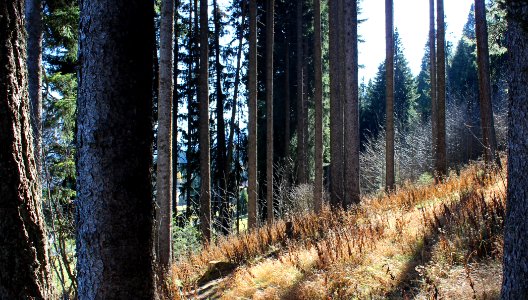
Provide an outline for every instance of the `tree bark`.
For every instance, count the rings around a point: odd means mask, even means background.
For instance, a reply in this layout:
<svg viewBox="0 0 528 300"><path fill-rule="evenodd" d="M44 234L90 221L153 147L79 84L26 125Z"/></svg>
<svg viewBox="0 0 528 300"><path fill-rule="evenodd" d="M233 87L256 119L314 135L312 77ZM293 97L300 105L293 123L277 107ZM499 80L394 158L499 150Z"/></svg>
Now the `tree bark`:
<svg viewBox="0 0 528 300"><path fill-rule="evenodd" d="M202 237L205 242L211 241L211 192L210 155L209 111L209 89L208 85L209 69L209 49L208 38L209 34L208 19L208 0L200 0L200 63L199 86L199 128L200 168L201 187L200 198L200 217Z"/></svg>
<svg viewBox="0 0 528 300"><path fill-rule="evenodd" d="M42 152L41 148L42 142L42 58L42 38L43 34L42 13L42 4L41 0L26 0L26 6L25 10L27 38L27 60L28 82L28 88L30 103L31 119L31 123L33 134L35 160L38 174L42 173Z"/></svg>
<svg viewBox="0 0 528 300"><path fill-rule="evenodd" d="M224 96L222 88L222 65L220 59L220 12L217 4L217 0L213 0L214 12L215 63L216 79L216 95L217 135L217 153L216 162L217 166L216 179L216 183L218 187L218 196L220 203L220 231L224 234L228 234L230 230L229 203L227 197L227 186L228 166L226 162L227 158L226 149L226 139L224 113Z"/></svg>
<svg viewBox="0 0 528 300"><path fill-rule="evenodd" d="M157 236L156 245L157 263L164 268L169 268L171 259L172 215L173 169L173 152L172 132L173 122L172 116L173 104L173 89L174 85L173 76L174 60L173 56L174 12L174 0L163 0L161 4L160 33L160 48L159 87L158 110L158 124L157 145L158 153L156 185L157 191L156 197L157 203L157 209L156 228Z"/></svg>
<svg viewBox="0 0 528 300"><path fill-rule="evenodd" d="M386 192L392 192L395 188L394 157L394 137L395 133L394 124L394 45L393 4L393 0L385 0L386 35L386 154L386 184L385 186Z"/></svg>
<svg viewBox="0 0 528 300"><path fill-rule="evenodd" d="M41 210L40 183L35 160L30 121L30 106L27 87L28 82L25 62L26 58L26 40L24 25L24 0L0 1L0 146L0 209L0 299L51 299L52 295L45 227Z"/></svg>
<svg viewBox="0 0 528 300"><path fill-rule="evenodd" d="M273 177L274 159L274 134L273 127L274 123L273 100L273 87L274 63L273 59L274 43L274 0L267 0L267 10L266 17L267 15L266 28L266 107L267 135L266 172L266 176L267 190L266 194L267 200L267 218L268 222L272 222L274 217L273 196L274 191L273 186L274 182Z"/></svg>
<svg viewBox="0 0 528 300"><path fill-rule="evenodd" d="M284 154L285 158L289 161L291 158L290 144L291 134L291 97L290 74L290 42L286 40L285 63L285 75L284 73L285 79L284 85L285 91L285 120L284 127L285 125L284 145L285 149ZM287 181L289 184L290 174L285 174L288 176ZM287 35L290 36L290 32L289 29Z"/></svg>
<svg viewBox="0 0 528 300"><path fill-rule="evenodd" d="M258 197L257 176L257 11L256 0L249 0L249 26L250 30L249 45L248 88L249 92L248 107L249 118L248 131L248 226L249 230L257 228L257 201Z"/></svg>
<svg viewBox="0 0 528 300"><path fill-rule="evenodd" d="M430 87L431 109L432 145L432 161L435 162L436 160L437 133L437 79L436 68L437 64L436 59L436 48L435 44L436 40L435 19L435 0L429 0L430 4L430 12L429 10L430 18L429 39L430 61ZM437 170L434 166L432 170Z"/></svg>
<svg viewBox="0 0 528 300"><path fill-rule="evenodd" d="M314 207L316 212L320 212L322 210L323 196L323 155L324 151L323 144L323 101L322 97L323 92L322 87L322 59L321 36L321 5L320 0L313 0L314 12L314 44L315 92L314 96L315 106L315 172L314 195Z"/></svg>
<svg viewBox="0 0 528 300"><path fill-rule="evenodd" d="M297 71L297 178L298 184L302 184L307 183L307 176L306 172L307 166L306 161L307 159L306 144L304 132L305 125L304 106L305 108L304 99L304 83L303 64L304 60L303 49L303 25L302 21L303 13L303 1L297 1L296 20L296 27L297 33L296 38L297 46L297 67L296 65Z"/></svg>
<svg viewBox="0 0 528 300"><path fill-rule="evenodd" d="M359 105L358 82L358 43L357 28L358 24L357 19L357 0L344 0L344 19L343 23L345 59L344 66L346 71L344 75L345 80L344 91L345 91L344 98L345 123L344 130L345 135L344 140L346 145L344 154L346 158L345 163L344 181L345 189L345 198L343 204L345 209L360 202L360 186L359 145L360 141L359 130Z"/></svg>
<svg viewBox="0 0 528 300"><path fill-rule="evenodd" d="M508 188L507 209L505 222L504 235L503 280L502 286L501 299L525 299L528 294L528 237L526 233L528 229L528 184L526 178L528 171L528 123L526 119L528 112L528 71L528 48L526 48L528 41L528 3L520 0L507 1L506 7L508 15L508 28L506 36L509 56L509 122L508 145Z"/></svg>
<svg viewBox="0 0 528 300"><path fill-rule="evenodd" d="M443 0L437 0L437 70L437 100L436 104L437 110L437 119L436 160L435 177L439 180L443 180L447 174L447 162L446 139L445 109L446 93L446 79L445 34L445 30L444 9Z"/></svg>
<svg viewBox="0 0 528 300"><path fill-rule="evenodd" d="M330 205L334 208L341 207L343 202L344 197L343 174L344 176L343 159L343 135L344 115L342 103L342 98L341 79L342 75L341 70L342 61L339 54L341 46L340 31L341 31L339 5L340 0L329 0L329 48L330 70L330 139L331 149L330 182Z"/></svg>
<svg viewBox="0 0 528 300"><path fill-rule="evenodd" d="M485 160L487 164L491 164L495 163L500 166L500 159L497 154L497 146L491 97L490 66L489 56L488 37L485 2L484 0L475 0L475 25L477 45L477 56L479 88L480 111L481 119L481 126L484 146Z"/></svg>
<svg viewBox="0 0 528 300"><path fill-rule="evenodd" d="M153 225L154 209L152 199L150 174L152 151L152 94L154 35L154 7L138 0L121 0L117 1L93 0L81 2L80 38L80 67L78 96L77 135L77 196L76 207L78 295L80 299L152 299L155 293L153 267Z"/></svg>

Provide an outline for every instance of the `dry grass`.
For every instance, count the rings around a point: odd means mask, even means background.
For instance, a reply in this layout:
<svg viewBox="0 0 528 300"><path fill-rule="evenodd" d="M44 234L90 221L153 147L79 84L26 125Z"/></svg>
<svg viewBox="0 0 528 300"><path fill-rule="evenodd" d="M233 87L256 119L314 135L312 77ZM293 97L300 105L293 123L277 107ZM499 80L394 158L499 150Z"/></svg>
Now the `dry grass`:
<svg viewBox="0 0 528 300"><path fill-rule="evenodd" d="M481 164L474 164L463 170L459 176L453 174L444 183L434 186L423 186L408 184L389 196L383 195L362 198L362 204L351 211L330 211L327 207L320 215L310 214L293 218L293 234L287 237L285 221L279 221L253 232L226 238L208 246L199 254L183 257L174 266L172 273L172 288L175 295L183 294L190 298L200 298L196 282L206 270L210 261L229 261L239 266L228 278L217 285L213 297L227 299L371 299L492 299L496 298L500 284L501 232L504 215L505 185L503 173L487 173Z"/></svg>

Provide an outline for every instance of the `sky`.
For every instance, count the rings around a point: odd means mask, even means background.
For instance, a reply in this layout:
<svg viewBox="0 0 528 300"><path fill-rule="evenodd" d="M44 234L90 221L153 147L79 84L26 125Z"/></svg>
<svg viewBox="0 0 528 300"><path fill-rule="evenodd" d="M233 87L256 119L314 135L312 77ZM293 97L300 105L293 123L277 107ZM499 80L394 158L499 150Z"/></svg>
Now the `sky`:
<svg viewBox="0 0 528 300"><path fill-rule="evenodd" d="M394 18L395 28L397 28L404 47L404 54L409 62L410 68L415 76L419 73L422 59L429 32L429 0L394 0ZM385 58L385 16L384 7L385 0L362 0L361 5L362 13L359 18L367 20L359 26L358 32L365 42L359 44L359 63L365 67L358 71L360 82L364 79L366 83L376 75L379 65ZM445 38L456 46L461 36L463 27L466 22L473 0L444 0L444 6L447 28Z"/></svg>

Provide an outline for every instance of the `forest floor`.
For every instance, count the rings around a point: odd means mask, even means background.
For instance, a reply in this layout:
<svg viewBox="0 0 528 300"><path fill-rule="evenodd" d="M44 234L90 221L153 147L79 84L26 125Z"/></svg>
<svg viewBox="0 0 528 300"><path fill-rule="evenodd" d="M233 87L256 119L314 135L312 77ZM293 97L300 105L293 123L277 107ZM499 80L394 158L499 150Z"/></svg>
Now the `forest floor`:
<svg viewBox="0 0 528 300"><path fill-rule="evenodd" d="M198 253L182 257L174 264L168 284L174 299L409 299L495 299L499 297L501 281L502 232L505 209L505 195L506 179L505 172L487 172L481 163L473 163L458 174L452 174L443 184L433 185L406 184L393 194L363 197L361 205L351 211L332 211L327 208L318 215L311 213L285 220L279 220L256 231L220 239Z"/></svg>

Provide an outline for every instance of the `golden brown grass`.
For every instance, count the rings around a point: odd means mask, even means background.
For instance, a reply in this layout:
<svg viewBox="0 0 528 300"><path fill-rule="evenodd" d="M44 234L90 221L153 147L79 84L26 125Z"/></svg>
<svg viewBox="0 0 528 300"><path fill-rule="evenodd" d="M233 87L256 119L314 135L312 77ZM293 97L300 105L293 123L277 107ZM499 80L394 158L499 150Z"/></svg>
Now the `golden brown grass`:
<svg viewBox="0 0 528 300"><path fill-rule="evenodd" d="M182 258L174 265L172 272L173 294L199 298L196 282L206 271L210 261L229 261L239 266L227 279L217 284L214 297L225 299L404 299L412 298L425 299L491 299L496 297L500 284L501 232L504 215L505 185L503 173L487 173L481 164L473 164L462 171L459 177L453 174L442 184L426 186L408 184L392 194L362 198L362 204L351 211L331 211L326 207L322 213L294 217L291 221L294 225L292 237L287 238L285 221L279 221L255 231L225 238L205 247L200 253Z"/></svg>

